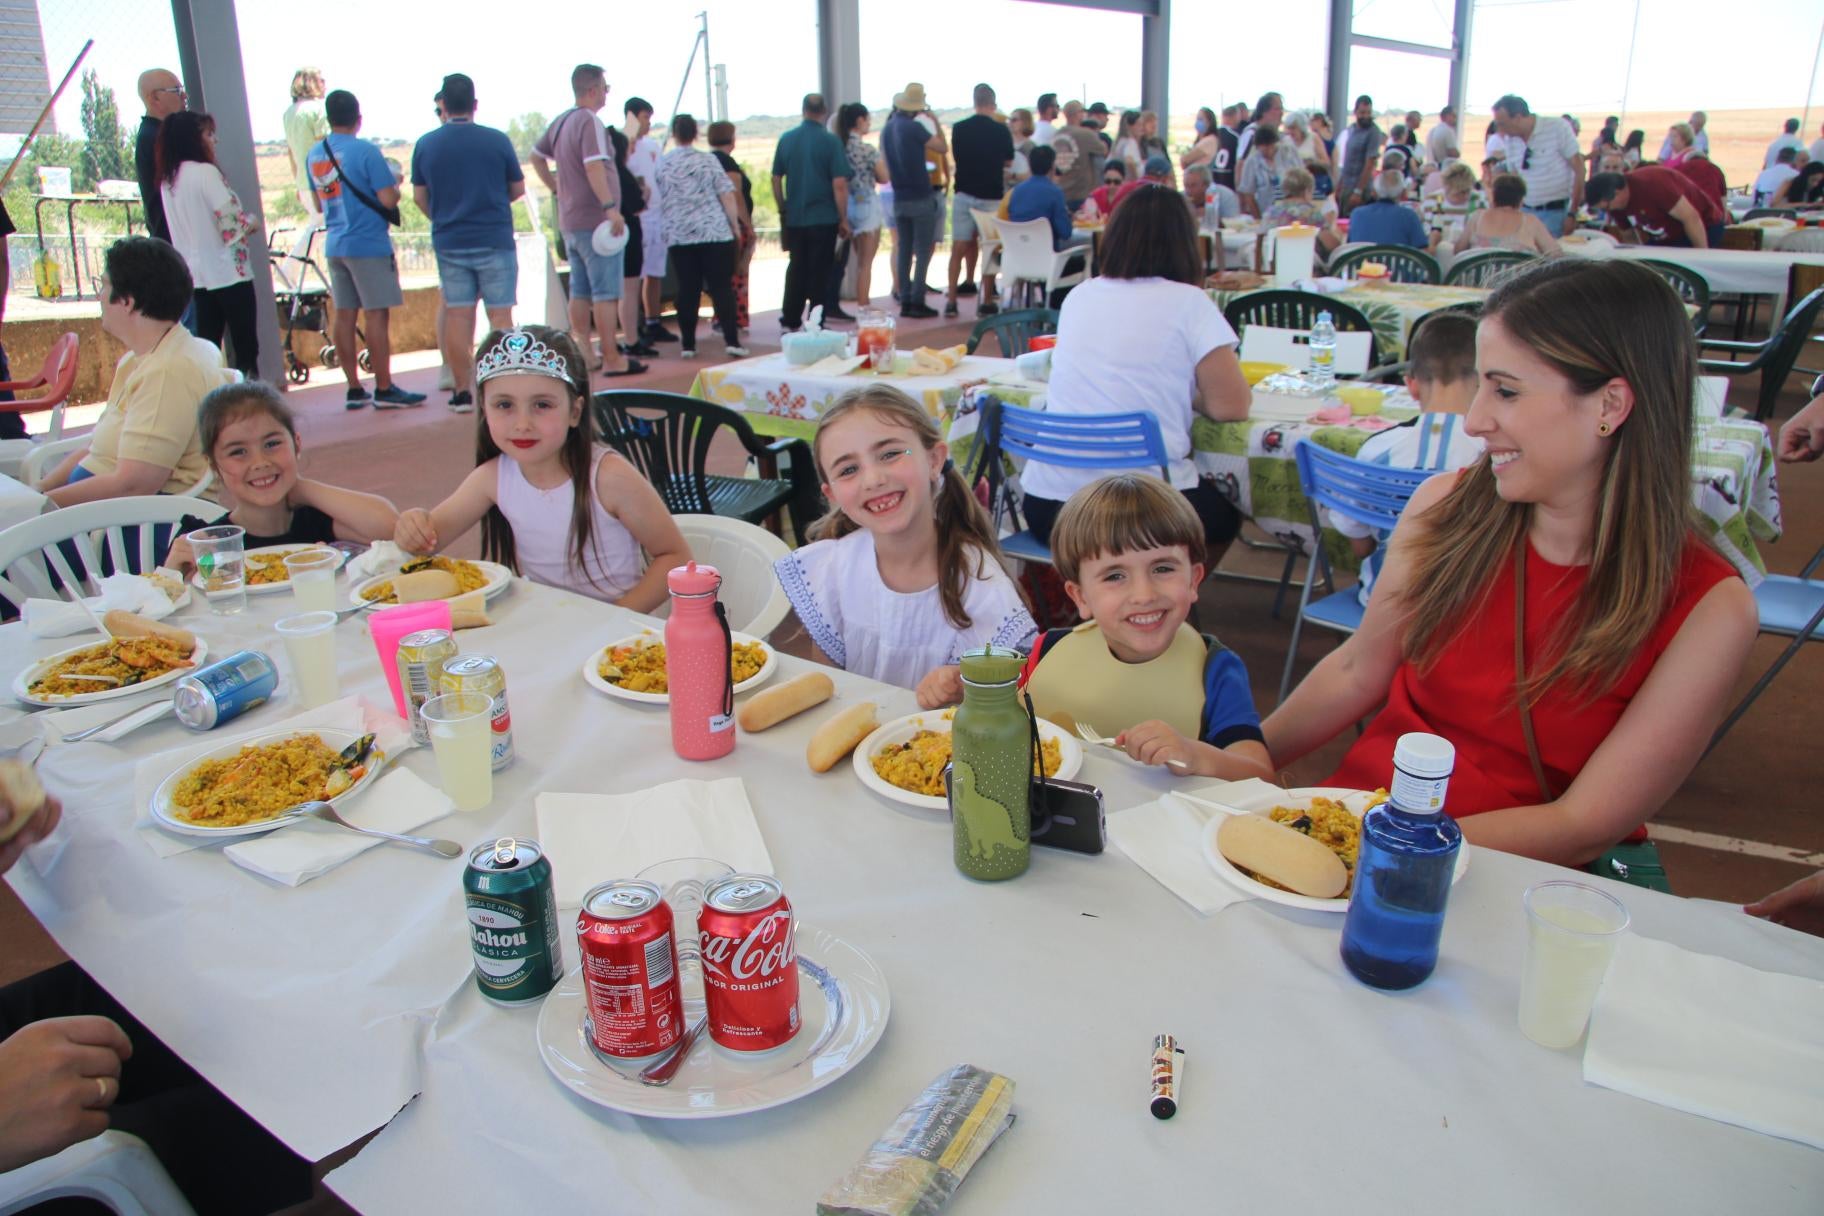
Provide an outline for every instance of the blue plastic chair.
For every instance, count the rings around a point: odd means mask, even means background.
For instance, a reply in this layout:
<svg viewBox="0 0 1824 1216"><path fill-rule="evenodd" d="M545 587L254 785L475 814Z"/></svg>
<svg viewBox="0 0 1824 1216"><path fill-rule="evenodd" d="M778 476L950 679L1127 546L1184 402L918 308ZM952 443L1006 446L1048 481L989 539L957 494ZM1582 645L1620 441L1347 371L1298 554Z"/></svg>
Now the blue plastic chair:
<svg viewBox="0 0 1824 1216"><path fill-rule="evenodd" d="M1359 629L1364 613L1355 585L1311 602L1312 589L1320 575L1331 586L1331 569L1323 546L1319 507L1342 513L1378 529L1391 531L1414 491L1436 471L1405 469L1361 461L1330 450L1307 440L1300 440L1294 451L1301 488L1306 498L1310 525L1315 539L1280 686L1279 704L1287 699L1302 628L1306 621L1348 635Z"/></svg>
<svg viewBox="0 0 1824 1216"><path fill-rule="evenodd" d="M1768 575L1754 593L1758 609L1760 632L1790 637L1792 641L1755 684L1715 733L1706 751L1713 749L1807 641L1824 641L1824 581L1812 577L1824 559L1824 546L1821 546L1798 576Z"/></svg>
<svg viewBox="0 0 1824 1216"><path fill-rule="evenodd" d="M997 529L1012 508L1003 489L1001 456L1065 467L1099 469L1157 468L1161 477L1169 481L1169 461L1156 415L1146 411L1088 415L1050 413L990 400L983 410L978 474L988 477L994 518ZM1029 529L1023 529L1001 541L1003 552L1016 559L1052 564L1050 548L1034 537Z"/></svg>

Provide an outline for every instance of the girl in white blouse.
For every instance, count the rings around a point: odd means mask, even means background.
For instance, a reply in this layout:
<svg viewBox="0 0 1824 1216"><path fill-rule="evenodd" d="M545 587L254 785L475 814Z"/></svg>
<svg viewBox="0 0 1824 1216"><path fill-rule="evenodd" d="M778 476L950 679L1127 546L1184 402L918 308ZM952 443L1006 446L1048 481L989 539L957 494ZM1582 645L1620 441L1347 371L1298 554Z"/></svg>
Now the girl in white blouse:
<svg viewBox="0 0 1824 1216"><path fill-rule="evenodd" d="M250 380L258 377L256 309L253 275L256 260L248 239L257 232L257 223L246 211L215 163L215 121L207 114L181 110L162 121L156 147L156 167L172 245L183 255L193 280L197 336L221 348L225 331L232 343L230 364Z"/></svg>
<svg viewBox="0 0 1824 1216"><path fill-rule="evenodd" d="M775 569L800 621L823 657L834 665L884 682L916 688L921 709L961 701L960 658L966 650L988 644L1026 649L1037 629L1015 584L1003 568L991 520L948 459L948 450L923 408L902 392L884 385L849 391L821 416L813 447L831 512L812 528L813 542L776 561Z"/></svg>

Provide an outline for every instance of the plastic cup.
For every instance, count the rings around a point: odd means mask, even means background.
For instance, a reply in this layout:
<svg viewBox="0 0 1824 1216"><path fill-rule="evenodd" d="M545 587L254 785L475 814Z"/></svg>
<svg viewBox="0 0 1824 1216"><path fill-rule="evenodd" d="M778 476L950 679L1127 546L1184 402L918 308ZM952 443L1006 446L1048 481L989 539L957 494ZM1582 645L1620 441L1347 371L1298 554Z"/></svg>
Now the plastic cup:
<svg viewBox="0 0 1824 1216"><path fill-rule="evenodd" d="M687 999L700 996L702 991L700 947L697 919L703 905L706 886L734 873L732 866L711 858L691 857L662 861L646 867L634 875L637 879L650 882L662 889L673 912L680 981Z"/></svg>
<svg viewBox="0 0 1824 1216"><path fill-rule="evenodd" d="M434 600L413 604L399 605L374 611L369 617L369 630L398 715L409 721L409 715L396 659L400 641L406 635L424 629L450 629L452 622L451 608L446 600Z"/></svg>
<svg viewBox="0 0 1824 1216"><path fill-rule="evenodd" d="M297 611L303 613L334 611L336 607L335 578L342 556L334 550L314 548L288 555L284 561Z"/></svg>
<svg viewBox="0 0 1824 1216"><path fill-rule="evenodd" d="M1556 1050L1573 1047L1582 1039L1600 987L1614 953L1615 944L1631 919L1624 905L1612 895L1582 883L1558 880L1534 884L1522 897L1528 920L1528 942L1521 982L1518 1020L1522 1033L1539 1045Z"/></svg>
<svg viewBox="0 0 1824 1216"><path fill-rule="evenodd" d="M194 530L186 535L196 559L199 580L212 611L221 615L237 614L245 609L247 600L245 584L244 529L230 524Z"/></svg>
<svg viewBox="0 0 1824 1216"><path fill-rule="evenodd" d="M340 695L340 684L336 661L334 629L338 619L334 611L312 611L280 619L274 627L283 641L292 672L292 680L304 707L314 708L336 700Z"/></svg>
<svg viewBox="0 0 1824 1216"><path fill-rule="evenodd" d="M492 698L478 693L450 693L428 699L420 711L428 730L442 789L461 811L484 809L492 800L491 727Z"/></svg>

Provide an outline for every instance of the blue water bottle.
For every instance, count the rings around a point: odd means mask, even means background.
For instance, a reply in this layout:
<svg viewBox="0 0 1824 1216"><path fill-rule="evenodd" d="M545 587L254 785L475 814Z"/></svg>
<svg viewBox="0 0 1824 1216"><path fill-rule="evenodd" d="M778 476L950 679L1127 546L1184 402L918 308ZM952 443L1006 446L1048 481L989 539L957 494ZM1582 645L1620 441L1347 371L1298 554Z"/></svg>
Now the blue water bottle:
<svg viewBox="0 0 1824 1216"><path fill-rule="evenodd" d="M1461 841L1461 828L1443 811L1448 781L1454 765L1454 748L1446 739L1423 732L1401 735L1395 750L1389 801L1370 810L1363 819L1354 883L1341 938L1342 961L1355 977L1373 987L1397 991L1419 985L1435 970L1447 901Z"/></svg>

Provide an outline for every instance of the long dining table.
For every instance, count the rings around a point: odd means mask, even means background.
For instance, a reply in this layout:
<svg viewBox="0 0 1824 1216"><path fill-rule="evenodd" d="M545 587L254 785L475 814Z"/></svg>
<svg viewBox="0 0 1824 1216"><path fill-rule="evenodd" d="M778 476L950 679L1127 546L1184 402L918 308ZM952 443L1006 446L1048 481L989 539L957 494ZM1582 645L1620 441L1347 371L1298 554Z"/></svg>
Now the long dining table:
<svg viewBox="0 0 1824 1216"><path fill-rule="evenodd" d="M38 767L66 807L64 824L7 877L60 946L208 1079L298 1152L315 1160L381 1130L326 1182L367 1215L513 1211L648 1213L805 1212L937 1074L964 1061L1011 1077L1017 1118L945 1211L975 1213L1237 1210L1817 1212L1824 1193L1824 1152L1586 1085L1577 1053L1538 1048L1515 1028L1527 885L1565 870L1479 849L1451 899L1437 975L1408 994L1386 995L1351 980L1337 958L1340 917L1250 900L1201 917L1115 848L1099 856L1036 850L1026 875L985 884L958 875L946 818L870 794L846 762L819 776L804 763L809 735L828 712L859 699L876 701L883 721L915 709L912 693L835 671L836 702L739 742L725 759L687 764L671 753L666 709L608 698L584 684L581 666L645 617L518 579L492 606L494 625L457 634L462 651L495 654L506 671L518 760L496 777L492 804L422 829L466 843L535 833L535 794L632 792L682 777L739 778L798 917L873 957L891 986L891 1019L873 1053L829 1086L778 1108L728 1117L657 1121L601 1108L575 1097L545 1072L535 1035L540 1010L490 1005L473 985L459 863L382 845L299 887L283 887L234 866L216 846L160 857L135 825L134 765L197 738L166 720L116 742L52 745ZM1824 980L1824 943L1719 906L1589 879L1620 894L1638 933L1770 970ZM177 616L222 655L245 645L281 654L271 626L291 605L281 593L224 618L197 604ZM1113 814L1155 798L1178 779L1092 747L1078 779L1099 785ZM1147 1113L1149 1054L1156 1033L1171 1032L1188 1051L1179 1112L1167 1123ZM388 700L371 644L358 617L337 627L336 664L344 691ZM73 640L32 640L13 624L0 629L0 679ZM226 729L278 724L296 712L283 657L279 696ZM434 783L432 756L418 748L395 761ZM806 671L808 663L783 655L775 681Z"/></svg>

